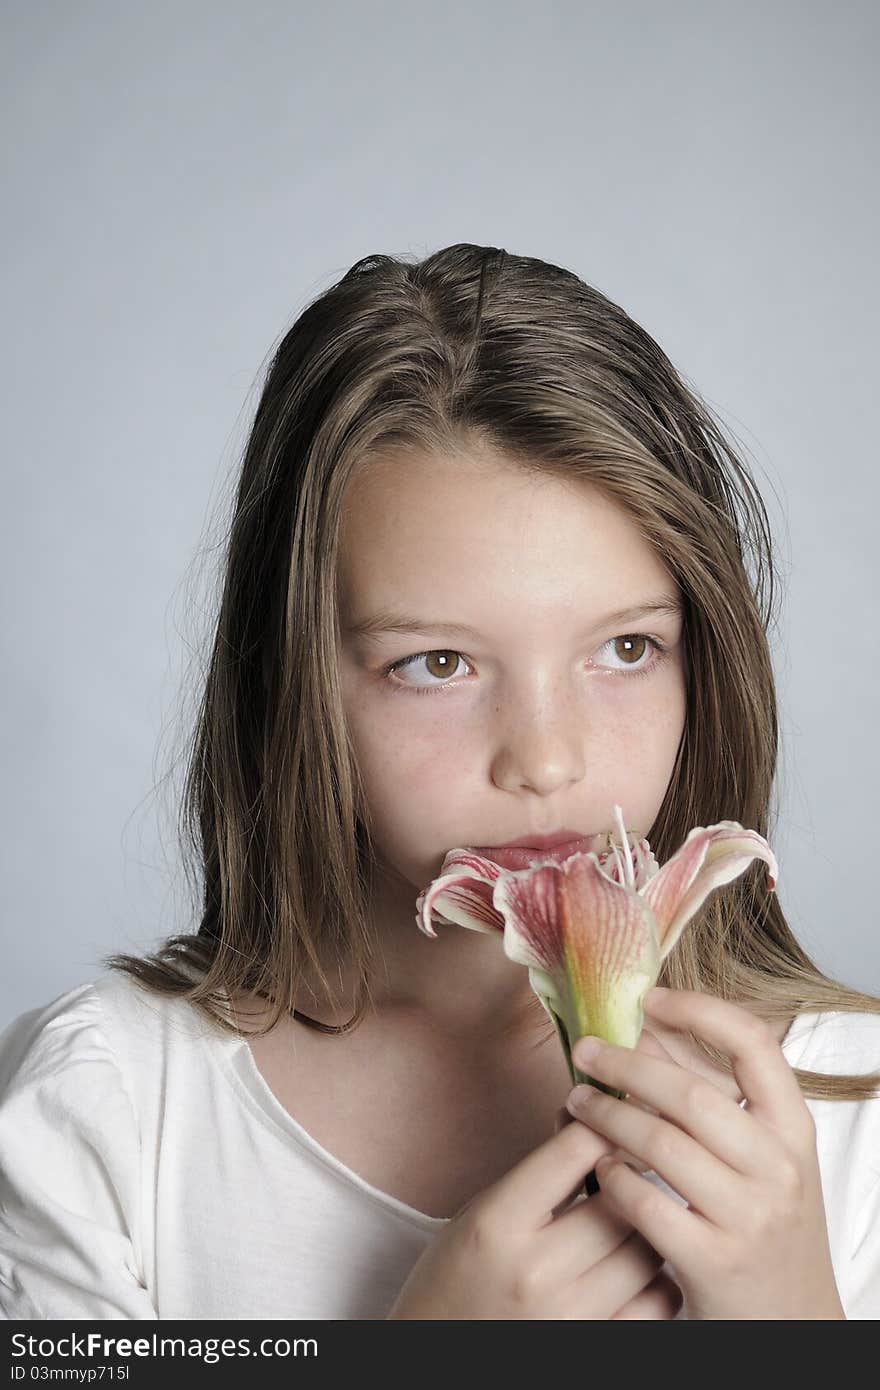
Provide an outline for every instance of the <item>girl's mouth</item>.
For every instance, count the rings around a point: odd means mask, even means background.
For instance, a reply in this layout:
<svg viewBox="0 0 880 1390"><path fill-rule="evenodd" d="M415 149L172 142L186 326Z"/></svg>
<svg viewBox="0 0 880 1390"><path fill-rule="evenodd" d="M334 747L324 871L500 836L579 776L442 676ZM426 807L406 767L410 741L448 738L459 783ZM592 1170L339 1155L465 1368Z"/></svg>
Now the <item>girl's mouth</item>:
<svg viewBox="0 0 880 1390"><path fill-rule="evenodd" d="M473 852L482 858L487 859L506 870L513 871L529 868L532 863L549 860L560 864L575 853L598 852L606 837L601 834L591 836L579 837L547 849L528 847L503 848L495 847L473 847Z"/></svg>

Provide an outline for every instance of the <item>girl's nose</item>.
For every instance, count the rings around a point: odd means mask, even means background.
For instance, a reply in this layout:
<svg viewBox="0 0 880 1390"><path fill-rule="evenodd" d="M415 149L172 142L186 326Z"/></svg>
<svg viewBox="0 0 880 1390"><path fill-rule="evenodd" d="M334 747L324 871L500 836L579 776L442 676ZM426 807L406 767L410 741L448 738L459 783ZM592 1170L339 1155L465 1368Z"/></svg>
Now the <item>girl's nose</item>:
<svg viewBox="0 0 880 1390"><path fill-rule="evenodd" d="M491 772L493 782L502 790L515 792L525 789L546 796L585 778L584 741L583 721L563 712L544 722L544 716L533 715L520 724L508 725L494 736L494 749Z"/></svg>

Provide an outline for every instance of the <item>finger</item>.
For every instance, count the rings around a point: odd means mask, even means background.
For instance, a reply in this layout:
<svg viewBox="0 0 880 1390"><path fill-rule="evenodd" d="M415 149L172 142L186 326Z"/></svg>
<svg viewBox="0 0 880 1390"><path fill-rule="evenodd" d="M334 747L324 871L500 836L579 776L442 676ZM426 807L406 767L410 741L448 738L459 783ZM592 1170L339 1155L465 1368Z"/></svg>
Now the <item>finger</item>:
<svg viewBox="0 0 880 1390"><path fill-rule="evenodd" d="M670 1275L661 1270L652 1283L616 1313L611 1320L672 1320L683 1306L683 1294L681 1288Z"/></svg>
<svg viewBox="0 0 880 1390"><path fill-rule="evenodd" d="M644 1238L673 1268L680 1270L702 1266L709 1267L716 1233L710 1223L699 1213L682 1206L644 1177L634 1172L624 1164L610 1160L607 1167L600 1161L597 1170L603 1199L625 1219L631 1222Z"/></svg>
<svg viewBox="0 0 880 1390"><path fill-rule="evenodd" d="M499 1221L521 1226L524 1220L536 1230L552 1221L554 1209L568 1200L574 1187L583 1185L584 1178L595 1166L597 1159L610 1150L610 1144L583 1124L566 1124L553 1136L528 1154L492 1186L492 1204Z"/></svg>
<svg viewBox="0 0 880 1390"><path fill-rule="evenodd" d="M583 1271L575 1280L572 1287L576 1299L580 1298L589 1309L591 1318L606 1320L640 1292L649 1287L660 1271L664 1262L663 1257L647 1242L637 1230L633 1229L624 1241L598 1261L593 1251L584 1246L585 1261Z"/></svg>
<svg viewBox="0 0 880 1390"><path fill-rule="evenodd" d="M549 1280L571 1290L591 1273L601 1269L596 1296L610 1304L608 1311L600 1316L607 1317L648 1283L664 1262L634 1227L613 1205L598 1194L590 1199L582 1197L564 1214L541 1232L530 1266L533 1277L545 1270ZM605 1275L616 1269L617 1291L604 1287ZM633 1279L634 1268L641 1269L641 1277ZM621 1278L629 1280L628 1287L620 1287ZM608 1256L620 1257L609 1265Z"/></svg>
<svg viewBox="0 0 880 1390"><path fill-rule="evenodd" d="M643 999L644 1010L659 1022L676 1029L688 1029L714 1046L730 1058L741 1093L747 1100L751 1114L784 1135L792 1124L802 1124L806 1107L794 1073L769 1025L742 1007L703 992L654 988Z"/></svg>
<svg viewBox="0 0 880 1390"><path fill-rule="evenodd" d="M647 1056L658 1056L664 1062L673 1062L676 1066L680 1065L650 1029L642 1029L635 1047L635 1051L642 1052ZM639 1105L650 1115L659 1115L653 1106L631 1095L630 1099L634 1105ZM635 1156L621 1150L621 1155L626 1163L635 1162Z"/></svg>
<svg viewBox="0 0 880 1390"><path fill-rule="evenodd" d="M624 1149L618 1147L607 1149L610 1156L633 1165L640 1171L648 1171L648 1165L641 1162L635 1155ZM574 1114L566 1107L562 1107L557 1111L555 1131L557 1134L565 1123L584 1122L581 1117ZM576 1195L582 1190L582 1186L579 1182L572 1195ZM652 1114L657 1113L651 1110Z"/></svg>
<svg viewBox="0 0 880 1390"><path fill-rule="evenodd" d="M571 1203L576 1200L582 1191L582 1184L580 1178L563 1201L553 1208L552 1215L555 1220L561 1213L568 1209ZM574 1117L564 1106L556 1111L554 1134L558 1134L565 1124L575 1122Z"/></svg>
<svg viewBox="0 0 880 1390"><path fill-rule="evenodd" d="M584 1185L579 1179L566 1198L554 1208L552 1214L554 1219L564 1211L583 1194ZM648 1167L627 1151L619 1148L606 1148L606 1152L615 1158L633 1165L641 1172L646 1171ZM556 1113L554 1133L558 1133L561 1128L566 1124L579 1122L573 1114L565 1107L561 1107Z"/></svg>
<svg viewBox="0 0 880 1390"><path fill-rule="evenodd" d="M662 1118L648 1115L629 1102L597 1091L590 1094L572 1094L569 1103L591 1128L606 1136L613 1144L625 1147L656 1173L695 1210L715 1225L725 1230L735 1230L742 1217L743 1205L748 1199L748 1188L744 1178L681 1129ZM600 1170L597 1174L600 1190L604 1190Z"/></svg>
<svg viewBox="0 0 880 1390"><path fill-rule="evenodd" d="M603 1041L587 1063L577 1061L580 1044L574 1045L575 1062L596 1080L654 1107L658 1136L667 1137L658 1122L662 1119L670 1121L693 1139L704 1150L716 1156L731 1170L753 1177L767 1171L768 1165L779 1160L779 1138L709 1080L696 1074L688 1067L654 1058L629 1048L618 1047ZM573 1112L590 1124L588 1112L575 1106ZM567 1105L582 1093L576 1087L569 1095ZM643 1148L633 1150L642 1158L648 1157ZM635 1137L648 1131L627 1131ZM672 1178L667 1178L671 1185L678 1186ZM626 1139L618 1139L622 1143L631 1146ZM607 1132L600 1123L600 1132Z"/></svg>
<svg viewBox="0 0 880 1390"><path fill-rule="evenodd" d="M660 1042L656 1035L647 1028L643 1026L635 1050L674 1063L675 1059L665 1046Z"/></svg>
<svg viewBox="0 0 880 1390"><path fill-rule="evenodd" d="M649 1056L655 1057L677 1065L676 1059L672 1055L651 1031L643 1026L635 1050ZM634 1102L640 1104L648 1113L657 1114L657 1110L645 1102L638 1101ZM631 1156L626 1156L628 1162Z"/></svg>

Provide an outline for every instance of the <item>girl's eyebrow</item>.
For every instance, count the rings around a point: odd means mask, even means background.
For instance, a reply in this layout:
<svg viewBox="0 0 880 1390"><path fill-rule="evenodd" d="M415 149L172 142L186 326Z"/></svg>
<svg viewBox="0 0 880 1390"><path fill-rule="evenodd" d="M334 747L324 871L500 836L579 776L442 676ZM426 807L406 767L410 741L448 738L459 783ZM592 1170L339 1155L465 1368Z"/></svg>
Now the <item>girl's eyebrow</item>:
<svg viewBox="0 0 880 1390"><path fill-rule="evenodd" d="M478 629L466 624L450 622L438 622L400 614L386 608L373 615L347 623L344 628L345 635L372 638L389 633L411 634L432 633L479 638L483 636ZM588 634L618 623L624 623L651 616L681 617L682 605L678 598L664 593L647 599L633 606L611 613L591 624L584 632Z"/></svg>

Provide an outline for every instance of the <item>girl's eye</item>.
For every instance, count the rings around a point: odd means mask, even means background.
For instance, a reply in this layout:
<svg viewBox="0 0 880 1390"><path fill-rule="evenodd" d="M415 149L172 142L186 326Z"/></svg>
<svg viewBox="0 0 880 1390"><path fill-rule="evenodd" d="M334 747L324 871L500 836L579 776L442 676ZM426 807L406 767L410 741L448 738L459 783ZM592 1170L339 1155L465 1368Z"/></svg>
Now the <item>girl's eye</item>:
<svg viewBox="0 0 880 1390"><path fill-rule="evenodd" d="M383 677L390 678L394 672L414 666L418 662L426 662L428 675L437 679L435 683L416 684L389 679L389 684L397 690L408 690L419 694L431 692L448 687L450 677L456 674L459 664L464 658L456 651L442 649L423 652L398 660L383 669ZM651 674L668 655L668 648L657 639L643 634L630 634L609 639L599 651L622 644L626 659L623 667L614 667L607 670L605 674L618 675L628 678ZM650 647L651 659L638 664L640 659Z"/></svg>

